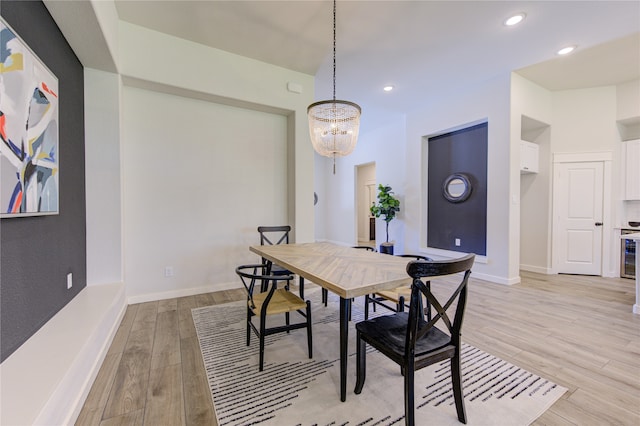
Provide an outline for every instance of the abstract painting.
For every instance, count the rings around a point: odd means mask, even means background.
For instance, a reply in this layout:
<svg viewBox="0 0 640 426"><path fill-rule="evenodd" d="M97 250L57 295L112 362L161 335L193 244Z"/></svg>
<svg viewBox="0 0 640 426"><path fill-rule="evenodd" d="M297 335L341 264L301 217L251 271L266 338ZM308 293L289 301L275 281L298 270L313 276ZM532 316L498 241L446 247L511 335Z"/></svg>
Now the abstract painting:
<svg viewBox="0 0 640 426"><path fill-rule="evenodd" d="M59 172L59 140L58 79L40 60L17 34L0 18L0 206L2 218L53 214L58 214Z"/></svg>

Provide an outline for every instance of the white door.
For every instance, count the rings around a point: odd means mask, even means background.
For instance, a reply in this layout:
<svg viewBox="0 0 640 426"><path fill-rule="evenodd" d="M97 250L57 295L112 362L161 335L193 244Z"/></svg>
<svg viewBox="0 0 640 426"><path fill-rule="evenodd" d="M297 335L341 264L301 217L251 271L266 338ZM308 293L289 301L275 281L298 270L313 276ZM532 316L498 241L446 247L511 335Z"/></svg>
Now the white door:
<svg viewBox="0 0 640 426"><path fill-rule="evenodd" d="M575 163L555 163L554 168L554 231L553 236L555 256L554 269L559 273L564 273L590 275L601 275L602 271L603 201L604 164L600 162L577 162Z"/></svg>

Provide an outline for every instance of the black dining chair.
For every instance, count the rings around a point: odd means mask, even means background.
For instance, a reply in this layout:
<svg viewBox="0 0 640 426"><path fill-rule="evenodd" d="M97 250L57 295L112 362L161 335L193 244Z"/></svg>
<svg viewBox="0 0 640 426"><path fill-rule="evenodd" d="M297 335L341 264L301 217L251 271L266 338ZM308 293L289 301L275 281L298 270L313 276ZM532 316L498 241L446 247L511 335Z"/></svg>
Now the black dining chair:
<svg viewBox="0 0 640 426"><path fill-rule="evenodd" d="M411 286L404 286L391 290L383 291L373 294L365 296L364 318L368 320L370 304L374 312L376 312L376 306L380 306L388 310L395 312L403 312L406 306L406 300L410 294L411 290ZM410 259L419 260L431 261L432 259L426 256L411 254L396 255L396 256ZM428 318L430 318L430 305L427 303L426 309L429 311ZM388 304L392 302L392 306Z"/></svg>
<svg viewBox="0 0 640 426"><path fill-rule="evenodd" d="M260 236L260 245L270 245L289 244L289 235L291 231L291 226L287 225L283 225L281 226L259 226L257 229ZM262 262L270 267L269 272L270 274L279 275L292 275L292 272L278 265L274 264L267 259L262 258ZM304 278L300 276L299 279L299 287L300 297L304 299Z"/></svg>
<svg viewBox="0 0 640 426"><path fill-rule="evenodd" d="M276 333L289 332L296 329L306 328L309 358L312 358L312 325L310 302L304 300L288 290L288 285L293 278L293 275L278 275L270 274L266 263L237 266L236 271L242 282L247 294L247 324L246 335L248 347L252 330L259 339L259 371L263 371L264 357L265 337ZM267 327L267 316L285 313L285 325L271 327ZM306 321L291 324L289 315L295 311L303 317ZM259 326L255 325L251 319L255 316L259 318ZM279 283L284 288L278 288Z"/></svg>
<svg viewBox="0 0 640 426"><path fill-rule="evenodd" d="M400 366L404 377L405 425L415 426L414 383L415 371L444 360L450 359L451 382L458 420L466 424L466 415L463 398L461 366L460 362L461 330L467 297L468 280L474 262L475 254L469 254L459 259L436 261L410 261L407 266L407 272L412 279L409 312L400 312L363 321L356 324L357 333L356 366L357 381L354 392L358 394L362 393L366 375L366 344L371 346ZM431 277L439 277L454 274L461 275L461 281L453 290L449 289L445 298L436 297L427 285ZM434 314L430 321L425 318L423 306L423 296L433 306ZM455 304L454 317L450 318L447 311ZM446 287L450 280L441 284Z"/></svg>

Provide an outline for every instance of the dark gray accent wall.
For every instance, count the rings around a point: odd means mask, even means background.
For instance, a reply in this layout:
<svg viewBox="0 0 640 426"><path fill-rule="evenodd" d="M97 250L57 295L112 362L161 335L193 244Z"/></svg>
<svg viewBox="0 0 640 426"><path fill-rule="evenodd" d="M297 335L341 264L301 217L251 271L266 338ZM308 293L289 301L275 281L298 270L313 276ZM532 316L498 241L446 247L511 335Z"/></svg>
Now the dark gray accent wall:
<svg viewBox="0 0 640 426"><path fill-rule="evenodd" d="M85 158L84 153L84 93L83 66L75 55L42 2L38 1L16 1L0 0L0 14L4 19L59 79L59 199L60 213L54 216L24 217L0 220L0 340L1 362L14 352L86 286ZM73 273L73 287L67 291L67 273Z"/></svg>
<svg viewBox="0 0 640 426"><path fill-rule="evenodd" d="M487 189L487 170L488 124L484 123L428 139L428 183L427 244L431 247L454 251L474 253L478 255L486 255ZM443 194L443 184L447 177L455 173L464 173L469 177L472 187L472 192L466 201L455 203L448 201ZM455 239L460 239L460 246L455 245Z"/></svg>

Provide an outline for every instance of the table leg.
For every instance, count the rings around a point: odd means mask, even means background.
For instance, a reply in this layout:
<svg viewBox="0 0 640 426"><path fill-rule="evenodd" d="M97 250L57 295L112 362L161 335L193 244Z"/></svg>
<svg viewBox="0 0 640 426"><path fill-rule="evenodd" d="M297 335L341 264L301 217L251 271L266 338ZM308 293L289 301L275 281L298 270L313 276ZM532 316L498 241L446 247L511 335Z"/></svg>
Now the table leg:
<svg viewBox="0 0 640 426"><path fill-rule="evenodd" d="M348 298L341 298L340 299L340 398L343 403L346 399L347 373L348 349L348 330L350 307L351 300Z"/></svg>

